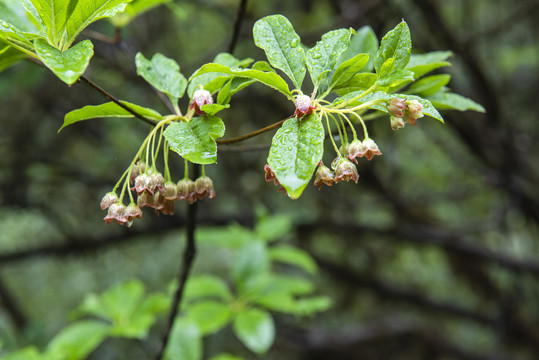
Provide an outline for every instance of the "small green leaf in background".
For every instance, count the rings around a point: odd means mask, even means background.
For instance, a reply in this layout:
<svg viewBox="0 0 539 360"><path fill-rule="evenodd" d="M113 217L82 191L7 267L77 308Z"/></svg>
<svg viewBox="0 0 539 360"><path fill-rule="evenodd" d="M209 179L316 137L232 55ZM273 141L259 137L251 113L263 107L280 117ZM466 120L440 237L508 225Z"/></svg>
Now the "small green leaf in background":
<svg viewBox="0 0 539 360"><path fill-rule="evenodd" d="M232 296L225 282L221 279L217 277L209 275L199 275L190 277L187 281L185 291L185 299L188 301L203 298L211 298L220 299L226 301L230 300Z"/></svg>
<svg viewBox="0 0 539 360"><path fill-rule="evenodd" d="M407 93L414 94L424 97L431 95L439 91L443 87L449 83L451 76L447 74L441 74L439 75L434 75L425 77L417 81L411 85L407 92Z"/></svg>
<svg viewBox="0 0 539 360"><path fill-rule="evenodd" d="M59 132L65 127L78 122L91 119L98 118L116 117L121 118L133 118L134 116L126 110L113 102L110 102L98 105L89 105L79 109L74 110L66 114L64 118L64 122L62 126L58 131ZM163 119L162 115L152 109L143 107L123 101L120 102L129 107L138 113L150 119L157 120Z"/></svg>
<svg viewBox="0 0 539 360"><path fill-rule="evenodd" d="M272 241L281 239L286 236L290 234L292 230L292 223L290 215L274 215L272 216L264 216L257 219L255 229L256 236L260 239L266 241Z"/></svg>
<svg viewBox="0 0 539 360"><path fill-rule="evenodd" d="M144 295L144 286L140 281L132 280L111 288L104 293L101 298L103 308L104 308L112 321L119 324L127 322L141 302Z"/></svg>
<svg viewBox="0 0 539 360"><path fill-rule="evenodd" d="M185 92L187 85L187 80L180 72L180 68L176 61L166 57L160 53L156 53L151 60L146 59L143 54L139 52L136 56L136 60L137 74L143 77L144 79L158 90L168 95L168 96L173 104L177 104L179 98L181 98Z"/></svg>
<svg viewBox="0 0 539 360"><path fill-rule="evenodd" d="M349 80L345 82L335 86L333 89L340 95L355 91L361 90L365 90L373 86L378 78L377 74L367 72L365 73L360 73L355 75Z"/></svg>
<svg viewBox="0 0 539 360"><path fill-rule="evenodd" d="M2 356L1 360L44 360L44 356L40 354L38 350L33 346L29 346L6 355Z"/></svg>
<svg viewBox="0 0 539 360"><path fill-rule="evenodd" d="M441 110L447 109L448 110L455 110L462 111L471 110L484 113L486 111L484 107L476 102L470 99L465 97L458 94L448 92L440 91L432 95L428 96L428 100L430 100L435 107Z"/></svg>
<svg viewBox="0 0 539 360"><path fill-rule="evenodd" d="M269 260L265 244L261 241L252 241L236 251L234 261L232 265L232 277L236 286L240 293L247 293L251 291L256 287L260 285L260 278L265 275L269 269Z"/></svg>
<svg viewBox="0 0 539 360"><path fill-rule="evenodd" d="M322 312L327 310L331 307L332 303L331 298L324 296L314 296L308 298L300 299L296 301L296 310L298 315L310 315L318 312Z"/></svg>
<svg viewBox="0 0 539 360"><path fill-rule="evenodd" d="M326 33L322 36L321 40L317 42L315 46L307 51L306 55L306 62L313 84L317 87L322 84L321 89L323 92L327 85L324 79L329 76L341 54L349 47L351 32L347 29L338 29Z"/></svg>
<svg viewBox="0 0 539 360"><path fill-rule="evenodd" d="M235 319L233 325L233 329L235 333L245 346L257 354L265 354L274 342L275 334L275 326L272 317L268 312L262 310L251 308L253 309L247 309L239 313Z"/></svg>
<svg viewBox="0 0 539 360"><path fill-rule="evenodd" d="M381 87L396 87L401 86L414 80L413 72L409 70L405 69L399 69L391 72L385 76L377 80L376 84Z"/></svg>
<svg viewBox="0 0 539 360"><path fill-rule="evenodd" d="M69 85L71 85L76 82L86 69L93 54L93 46L90 40L85 40L77 44L71 48L62 52L50 45L46 41L39 39L34 41L35 50L41 61L63 81Z"/></svg>
<svg viewBox="0 0 539 360"><path fill-rule="evenodd" d="M138 16L162 4L171 2L173 0L134 0L125 7L124 11L116 13L110 20L113 25L118 28L124 27L127 25Z"/></svg>
<svg viewBox="0 0 539 360"><path fill-rule="evenodd" d="M289 245L279 245L270 248L269 253L270 258L274 261L296 266L307 272L314 275L317 271L317 264L309 254L305 251L293 246Z"/></svg>
<svg viewBox="0 0 539 360"><path fill-rule="evenodd" d="M214 301L201 301L189 307L187 312L190 319L198 326L201 335L208 335L217 332L227 325L231 319L232 312L229 306L220 302Z"/></svg>
<svg viewBox="0 0 539 360"><path fill-rule="evenodd" d="M0 44L0 72L14 64L19 61L27 57L27 55L11 46L7 45L3 47Z"/></svg>
<svg viewBox="0 0 539 360"><path fill-rule="evenodd" d="M211 358L210 360L244 360L243 358L235 356L228 354L220 354L216 356Z"/></svg>
<svg viewBox="0 0 539 360"><path fill-rule="evenodd" d="M2 0L0 3L0 12L2 20L10 24L24 32L34 32L36 29L33 23L31 22L24 9L24 2L22 5L20 0Z"/></svg>
<svg viewBox="0 0 539 360"><path fill-rule="evenodd" d="M108 334L110 328L107 324L93 320L85 320L73 323L62 330L49 344L47 348L46 354L51 356L52 358L61 359L77 360L86 358L105 338Z"/></svg>
<svg viewBox="0 0 539 360"><path fill-rule="evenodd" d="M403 69L408 64L411 54L411 38L409 29L405 21L401 21L394 29L390 31L383 37L374 61L375 68L378 72L386 60L390 58L395 58L395 69Z"/></svg>
<svg viewBox="0 0 539 360"><path fill-rule="evenodd" d="M164 133L165 137L169 143L171 149L187 160L199 164L211 164L217 162L217 145L215 140L225 134L225 126L221 119L214 116L208 115L194 118L189 123L183 122L175 122L168 126Z"/></svg>
<svg viewBox="0 0 539 360"><path fill-rule="evenodd" d="M336 66L340 66L344 62L352 58L358 54L365 53L369 55L368 61L365 67L364 71L372 71L375 57L378 49L378 40L375 33L370 26L363 26L351 37L348 49L343 52L337 61Z"/></svg>
<svg viewBox="0 0 539 360"><path fill-rule="evenodd" d="M241 247L252 240L254 236L253 237L252 231L235 223L225 227L203 227L197 230L197 237L199 242L214 246L231 249L236 249Z"/></svg>
<svg viewBox="0 0 539 360"><path fill-rule="evenodd" d="M339 65L333 74L331 84L333 87L337 86L346 82L352 78L364 68L367 63L369 59L369 54L357 54L357 55Z"/></svg>
<svg viewBox="0 0 539 360"><path fill-rule="evenodd" d="M195 323L192 320L184 318L177 318L174 323L167 346L164 353L164 360L201 360L203 351L202 346L202 338L199 330Z"/></svg>
<svg viewBox="0 0 539 360"><path fill-rule="evenodd" d="M453 55L451 51L437 51L435 52L428 52L430 53L416 55L416 54L411 55L410 60L406 67L408 69L414 72L415 77L418 78L422 77L425 74L438 68L452 65L445 60Z"/></svg>
<svg viewBox="0 0 539 360"><path fill-rule="evenodd" d="M272 66L283 71L292 81L296 88L300 90L305 74L305 54L301 44L300 38L296 33L291 23L283 15L270 15L259 20L254 24L253 33L256 46L264 50L269 61Z"/></svg>
<svg viewBox="0 0 539 360"><path fill-rule="evenodd" d="M277 132L273 138L272 143L267 161L280 183L286 190L290 198L296 199L300 196L310 180L316 167L323 155L324 129L318 116L314 113L300 119L294 118L288 119Z"/></svg>

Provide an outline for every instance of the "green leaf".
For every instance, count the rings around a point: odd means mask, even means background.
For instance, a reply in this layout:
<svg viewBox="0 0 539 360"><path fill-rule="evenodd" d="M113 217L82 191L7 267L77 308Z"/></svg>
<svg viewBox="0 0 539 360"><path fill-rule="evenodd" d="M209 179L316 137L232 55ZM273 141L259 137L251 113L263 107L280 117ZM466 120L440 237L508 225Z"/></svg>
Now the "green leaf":
<svg viewBox="0 0 539 360"><path fill-rule="evenodd" d="M136 60L137 74L141 76L149 83L158 90L168 95L172 103L176 104L183 95L187 86L187 80L180 72L180 68L176 61L166 57L160 53L156 53L151 60L146 59L143 54L139 52L136 56Z"/></svg>
<svg viewBox="0 0 539 360"><path fill-rule="evenodd" d="M387 59L391 58L395 58L395 69L403 69L409 62L411 54L411 38L409 29L405 21L402 21L392 30L387 33L382 39L380 47L377 52L374 62L375 69L379 72L379 70Z"/></svg>
<svg viewBox="0 0 539 360"><path fill-rule="evenodd" d="M2 356L1 360L44 360L44 358L34 346L30 346Z"/></svg>
<svg viewBox="0 0 539 360"><path fill-rule="evenodd" d="M348 81L363 69L367 63L369 59L369 54L358 54L352 58L342 63L335 71L332 78L331 85L335 87Z"/></svg>
<svg viewBox="0 0 539 360"><path fill-rule="evenodd" d="M239 357L224 353L225 354L220 354L216 356L211 358L210 360L244 360L243 358Z"/></svg>
<svg viewBox="0 0 539 360"><path fill-rule="evenodd" d="M395 58L388 58L382 65L378 71L377 72L378 78L381 79L390 75L395 69Z"/></svg>
<svg viewBox="0 0 539 360"><path fill-rule="evenodd" d="M189 307L188 312L189 318L193 320L199 328L201 335L208 335L217 332L227 325L231 319L232 312L228 305L214 301L202 301L204 302L199 302Z"/></svg>
<svg viewBox="0 0 539 360"><path fill-rule="evenodd" d="M27 55L16 49L8 45L2 48L0 43L0 72L21 60L27 57Z"/></svg>
<svg viewBox="0 0 539 360"><path fill-rule="evenodd" d="M107 324L93 320L86 320L76 322L65 328L58 334L54 338L49 344L47 348L46 354L59 359L84 359L105 339L109 331L109 327Z"/></svg>
<svg viewBox="0 0 539 360"><path fill-rule="evenodd" d="M405 69L398 69L377 80L376 83L379 87L397 87L405 83L410 82L414 80L413 72L409 70Z"/></svg>
<svg viewBox="0 0 539 360"><path fill-rule="evenodd" d="M265 294L253 300L256 304L269 310L284 313L291 314L295 314L297 307L296 302L292 294L285 292L270 292L272 293Z"/></svg>
<svg viewBox="0 0 539 360"><path fill-rule="evenodd" d="M291 99L292 95L284 79L274 72L269 72L253 69L230 68L224 65L214 63L210 63L204 65L200 68L191 76L190 81L201 75L209 73L213 73L224 74L247 78L258 81L281 92Z"/></svg>
<svg viewBox="0 0 539 360"><path fill-rule="evenodd" d="M451 76L447 74L440 75L434 75L425 77L412 84L406 93L415 94L425 97L433 94L439 91L443 87L449 83Z"/></svg>
<svg viewBox="0 0 539 360"><path fill-rule="evenodd" d="M85 40L77 44L71 48L62 52L53 47L43 40L39 39L34 42L35 49L40 59L48 68L54 72L56 76L69 85L71 85L76 82L86 69L93 54L93 46L90 40Z"/></svg>
<svg viewBox="0 0 539 360"><path fill-rule="evenodd" d="M21 47L29 52L33 53L33 46L27 37L21 30L7 22L1 19L0 20L0 40L4 40L7 42Z"/></svg>
<svg viewBox="0 0 539 360"><path fill-rule="evenodd" d="M67 34L65 31L67 21L72 15L79 0L30 0L34 7L43 25L42 29L46 35L50 43L57 49L61 49L66 40Z"/></svg>
<svg viewBox="0 0 539 360"><path fill-rule="evenodd" d="M358 54L365 53L369 55L367 63L363 71L372 71L375 57L376 53L378 49L378 40L374 32L370 26L363 26L362 28L358 29L354 35L351 36L349 48L344 52L343 52L338 60L336 65L339 66L346 61L352 58Z"/></svg>
<svg viewBox="0 0 539 360"><path fill-rule="evenodd" d="M414 72L415 77L418 78L422 77L425 74L438 68L452 65L445 60L453 55L451 51L438 51L424 54L416 55L412 55L409 62L406 67L408 69Z"/></svg>
<svg viewBox="0 0 539 360"><path fill-rule="evenodd" d="M282 215L266 216L258 219L256 223L255 232L258 238L265 241L271 241L281 239L292 232L292 223L290 215Z"/></svg>
<svg viewBox="0 0 539 360"><path fill-rule="evenodd" d="M300 38L296 33L291 23L283 15L273 15L262 18L256 22L253 29L253 33L256 46L264 50L269 61L272 66L283 71L292 81L296 88L300 90L305 74L305 54L303 49L300 45L301 43Z"/></svg>
<svg viewBox="0 0 539 360"><path fill-rule="evenodd" d="M167 347L164 353L164 360L202 360L202 337L196 324L190 319L180 318L176 318L170 336Z"/></svg>
<svg viewBox="0 0 539 360"><path fill-rule="evenodd" d="M331 298L324 296L317 296L296 300L296 314L301 315L310 315L318 312L322 312L327 310L331 307L332 303Z"/></svg>
<svg viewBox="0 0 539 360"><path fill-rule="evenodd" d="M275 261L284 263L296 266L307 272L314 275L317 271L317 264L309 254L303 250L289 245L280 245L270 248L269 253L270 258Z"/></svg>
<svg viewBox="0 0 539 360"><path fill-rule="evenodd" d="M201 107L201 109L202 111L209 115L214 115L220 111L230 107L230 105L226 104L227 105L215 104L206 104Z"/></svg>
<svg viewBox="0 0 539 360"><path fill-rule="evenodd" d="M247 348L259 355L266 353L273 343L275 336L275 326L271 315L267 312L259 309L251 308L243 311L238 314L233 325L233 330L237 336Z"/></svg>
<svg viewBox="0 0 539 360"><path fill-rule="evenodd" d="M201 298L214 298L229 301L232 297L227 285L223 280L217 277L209 275L201 275L190 277L186 284L185 293L185 298L189 301Z"/></svg>
<svg viewBox="0 0 539 360"><path fill-rule="evenodd" d="M273 138L272 143L267 161L281 185L285 188L290 198L297 199L301 194L309 182L317 165L321 159L323 154L324 130L320 118L314 113L300 119L294 118L288 119L277 132Z"/></svg>
<svg viewBox="0 0 539 360"><path fill-rule="evenodd" d="M171 0L134 0L125 7L124 11L116 13L110 20L113 25L118 28L124 27L130 23L134 19L138 16L162 4L171 2Z"/></svg>
<svg viewBox="0 0 539 360"><path fill-rule="evenodd" d="M342 95L349 92L361 90L365 90L371 87L375 83L378 78L377 74L371 73L360 73L355 75L349 80L345 82L334 87L333 91L334 90L340 95Z"/></svg>
<svg viewBox="0 0 539 360"><path fill-rule="evenodd" d="M432 95L428 96L428 100L430 100L434 106L441 110L448 109L452 109L462 111L471 110L484 113L486 111L484 107L476 102L470 99L455 93L445 92L440 91Z"/></svg>
<svg viewBox="0 0 539 360"><path fill-rule="evenodd" d="M67 34L67 38L63 46L64 49L69 48L79 33L92 23L100 19L113 16L118 12L120 12L124 10L127 3L131 2L131 0L78 0L76 6L67 21L65 26L65 30Z"/></svg>
<svg viewBox="0 0 539 360"><path fill-rule="evenodd" d="M189 123L181 121L173 123L167 127L164 133L165 137L169 143L171 149L187 160L199 164L211 164L217 162L217 145L215 140L225 134L225 126L221 119L215 116L209 115L193 118Z"/></svg>
<svg viewBox="0 0 539 360"><path fill-rule="evenodd" d="M197 230L197 235L198 241L210 245L230 249L236 249L241 247L252 240L255 237L251 230L234 223L225 227L204 227Z"/></svg>
<svg viewBox="0 0 539 360"><path fill-rule="evenodd" d="M231 271L234 282L240 293L244 294L249 292L259 285L261 277L264 276L269 269L269 260L265 244L261 241L252 241L236 251L234 260Z"/></svg>
<svg viewBox="0 0 539 360"><path fill-rule="evenodd" d="M144 286L140 281L132 280L114 287L106 291L101 297L101 303L109 318L116 324L120 324L128 322L130 318L141 303L144 295Z"/></svg>
<svg viewBox="0 0 539 360"><path fill-rule="evenodd" d="M315 88L320 85L321 90L324 91L327 86L325 79L334 68L337 61L340 56L349 47L351 32L347 29L338 29L324 34L321 40L317 42L315 46L307 51L306 58L306 64Z"/></svg>
<svg viewBox="0 0 539 360"><path fill-rule="evenodd" d="M272 274L265 278L262 285L263 285L264 290L260 292L259 296L266 296L272 293L287 293L291 295L306 295L312 293L314 290L314 286L313 282L309 280L302 277L286 275L280 275Z"/></svg>
<svg viewBox="0 0 539 360"><path fill-rule="evenodd" d="M79 109L74 110L66 114L64 118L64 122L62 126L58 131L59 132L65 127L81 121L98 118L116 117L121 118L133 118L134 116L126 110L113 102L109 102L98 105L89 105ZM120 102L142 115L150 119L157 120L163 119L163 116L154 110L149 108L145 108L125 101Z"/></svg>

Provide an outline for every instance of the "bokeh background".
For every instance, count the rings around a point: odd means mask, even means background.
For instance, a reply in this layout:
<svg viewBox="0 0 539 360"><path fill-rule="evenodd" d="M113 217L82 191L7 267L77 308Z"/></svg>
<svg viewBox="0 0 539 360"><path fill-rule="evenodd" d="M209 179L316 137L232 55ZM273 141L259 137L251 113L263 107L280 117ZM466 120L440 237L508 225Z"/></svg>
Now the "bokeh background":
<svg viewBox="0 0 539 360"><path fill-rule="evenodd" d="M239 58L265 59L262 51L253 45L251 29L257 19L277 12L289 18L306 46L312 46L324 32L337 28L370 25L380 37L404 18L412 31L413 52L452 50L451 89L484 105L486 113L444 111L445 125L425 117L415 126L392 132L387 118L371 122L368 128L384 154L370 162L359 162L360 183L342 183L319 191L311 184L300 199L293 202L264 180L263 168L273 132L219 150L218 164L206 168L216 187L217 198L200 202L197 220L200 228L235 224L252 227L258 212L287 217L294 225L283 241L293 242L313 255L321 269L316 279L318 294L332 296L332 309L308 319L277 316L277 340L271 351L260 359L539 359L539 175L537 101L539 90L539 1L496 0L250 0L233 53ZM104 225L98 203L123 172L149 129L147 125L136 120L113 119L88 121L56 133L67 111L105 101L100 94L81 83L68 87L49 72L27 61L0 72L0 340L5 350L32 344L42 346L69 321L69 314L89 292L100 292L112 285L137 277L151 290L164 290L180 268L186 210L183 203L172 218L145 212L144 219L129 229L115 225ZM96 52L86 75L121 99L167 111L155 93L136 73L131 53L141 51L148 57L158 52L177 60L186 76L230 47L239 0L176 0L143 15L122 30L121 46L99 40L96 32L113 37L114 28L103 20L81 35L93 39ZM231 110L223 113L228 138L247 133L289 116L294 107L271 90L255 85L233 97ZM106 340L90 359L145 359L155 352L165 317L153 327L148 341ZM222 260L210 245L202 245L195 264L195 273L212 273ZM216 353L230 333L228 329L206 339L207 356ZM226 348L249 359L254 358L239 342L226 341ZM181 159L175 159L172 171L178 179L182 174Z"/></svg>

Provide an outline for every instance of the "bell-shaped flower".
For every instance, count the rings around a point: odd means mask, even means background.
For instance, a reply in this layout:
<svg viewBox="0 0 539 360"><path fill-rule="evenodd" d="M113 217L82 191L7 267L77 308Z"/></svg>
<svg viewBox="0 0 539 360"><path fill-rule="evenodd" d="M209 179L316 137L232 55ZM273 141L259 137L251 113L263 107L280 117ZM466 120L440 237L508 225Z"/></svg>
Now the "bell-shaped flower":
<svg viewBox="0 0 539 360"><path fill-rule="evenodd" d="M208 177L206 176L202 176L195 180L195 189L198 200L207 197L211 199L215 197L215 193L212 180Z"/></svg>
<svg viewBox="0 0 539 360"><path fill-rule="evenodd" d="M104 210L108 208L113 204L118 202L118 197L116 193L114 192L108 192L102 199L100 205L101 209Z"/></svg>
<svg viewBox="0 0 539 360"><path fill-rule="evenodd" d="M376 155L382 155L377 145L372 139L368 138L367 138L363 140L362 145L364 146L364 150L363 155L366 158L370 161Z"/></svg>
<svg viewBox="0 0 539 360"><path fill-rule="evenodd" d="M120 224L122 225L128 222L128 218L125 211L126 211L126 206L121 203L116 202L118 203L111 204L108 209L107 215L104 218L106 224L108 224L115 220Z"/></svg>
<svg viewBox="0 0 539 360"><path fill-rule="evenodd" d="M335 183L343 181L347 181L347 182L351 180L357 183L359 179L359 175L356 166L352 162L345 158L341 158L340 162L338 163L336 167L334 179Z"/></svg>
<svg viewBox="0 0 539 360"><path fill-rule="evenodd" d="M318 187L319 191L321 189L323 184L327 185L328 186L332 186L335 181L333 172L321 162L320 161L317 171L316 170L314 185Z"/></svg>
<svg viewBox="0 0 539 360"><path fill-rule="evenodd" d="M184 178L177 183L177 187L178 191L177 194L177 199L180 200L186 200L191 204L195 203L197 200L196 190L195 187L195 183L192 179Z"/></svg>
<svg viewBox="0 0 539 360"><path fill-rule="evenodd" d="M389 101L389 106L388 104L387 109L391 115L398 117L404 117L403 112L406 108L407 107L405 99L395 98L394 98Z"/></svg>
<svg viewBox="0 0 539 360"><path fill-rule="evenodd" d="M402 117L398 117L391 115L390 118L390 124L392 129L396 131L397 130L400 128L404 128L405 124Z"/></svg>
<svg viewBox="0 0 539 360"><path fill-rule="evenodd" d="M423 112L422 114L423 106L419 101L415 100L410 100L406 102L407 106L406 111L405 109L404 115L406 122L410 124L411 125L415 125L417 119L422 117L424 116Z"/></svg>
<svg viewBox="0 0 539 360"><path fill-rule="evenodd" d="M347 146L347 150L346 154L344 154L348 159L356 164L357 164L357 159L355 158L359 158L366 155L366 150L367 150L362 142L357 139L355 139Z"/></svg>

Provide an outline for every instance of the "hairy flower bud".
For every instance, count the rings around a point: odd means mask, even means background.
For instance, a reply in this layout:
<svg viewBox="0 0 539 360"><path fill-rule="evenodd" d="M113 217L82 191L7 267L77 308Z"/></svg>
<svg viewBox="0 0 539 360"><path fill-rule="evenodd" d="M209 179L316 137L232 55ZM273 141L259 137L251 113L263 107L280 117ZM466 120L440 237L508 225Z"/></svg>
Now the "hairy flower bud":
<svg viewBox="0 0 539 360"><path fill-rule="evenodd" d="M101 209L104 210L108 208L113 204L117 202L118 202L118 197L116 193L114 192L108 192L102 199L100 205Z"/></svg>
<svg viewBox="0 0 539 360"><path fill-rule="evenodd" d="M394 98L389 101L389 104L387 108L391 115L398 117L403 117L403 112L406 108L406 99Z"/></svg>
<svg viewBox="0 0 539 360"><path fill-rule="evenodd" d="M359 178L359 175L356 166L352 162L345 158L341 158L340 162L337 164L335 172L334 182L337 183L341 181L347 181L351 180L357 183Z"/></svg>
<svg viewBox="0 0 539 360"><path fill-rule="evenodd" d="M362 142L357 139L355 139L350 144L349 143L347 148L348 150L346 154L344 154L349 160L355 162L353 163L357 164L357 159L355 158L359 158L365 155L367 149L366 148Z"/></svg>
<svg viewBox="0 0 539 360"><path fill-rule="evenodd" d="M169 200L173 200L177 199L177 193L178 191L176 183L169 181L167 181L164 186L164 190L162 195L163 195L165 199Z"/></svg>
<svg viewBox="0 0 539 360"><path fill-rule="evenodd" d="M127 226L130 227L132 223L135 218L141 219L142 217L142 211L138 205L134 203L130 203L125 210L125 214L127 217Z"/></svg>
<svg viewBox="0 0 539 360"><path fill-rule="evenodd" d="M190 109L195 109L195 112L199 115L203 115L204 113L201 109L202 106L207 104L209 105L213 104L213 99L210 92L204 89L197 89L193 94L193 101L190 106Z"/></svg>
<svg viewBox="0 0 539 360"><path fill-rule="evenodd" d="M182 200L188 200L189 204L194 204L197 200L197 198L195 188L195 183L192 179L184 178L177 183L177 188L178 190L177 195L177 199Z"/></svg>
<svg viewBox="0 0 539 360"><path fill-rule="evenodd" d="M112 204L109 206L107 215L104 218L106 224L108 224L112 222L112 220L116 220L119 224L123 225L123 224L127 223L128 219L125 213L126 207L122 204L117 202L117 203Z"/></svg>
<svg viewBox="0 0 539 360"><path fill-rule="evenodd" d="M206 176L202 176L195 180L195 189L197 196L198 199L202 199L205 197L209 197L207 198L211 199L215 197L215 193L212 180L208 177Z"/></svg>
<svg viewBox="0 0 539 360"><path fill-rule="evenodd" d="M370 161L376 155L382 155L377 145L372 139L368 138L363 140L362 144L364 147L364 153L363 155Z"/></svg>
<svg viewBox="0 0 539 360"><path fill-rule="evenodd" d="M308 96L303 94L296 96L296 109L294 113L294 114L298 119L302 117L311 113L316 107L312 105L312 99Z"/></svg>
<svg viewBox="0 0 539 360"><path fill-rule="evenodd" d="M423 107L423 105L416 100L411 100L406 102L407 106L406 111L405 109L404 115L406 122L410 124L411 125L415 125L417 119L422 117L425 115L422 113Z"/></svg>
<svg viewBox="0 0 539 360"><path fill-rule="evenodd" d="M406 125L405 124L402 117L398 117L391 115L390 118L390 124L392 129L395 130L399 130L397 129L402 128Z"/></svg>
<svg viewBox="0 0 539 360"><path fill-rule="evenodd" d="M321 189L323 184L327 185L328 186L332 186L334 182L334 175L332 171L321 162L320 161L315 177L314 185L318 187L319 191Z"/></svg>
<svg viewBox="0 0 539 360"><path fill-rule="evenodd" d="M142 193L138 195L137 201L137 205L140 207L151 207L153 203L153 195L151 194L147 191L143 191Z"/></svg>
<svg viewBox="0 0 539 360"><path fill-rule="evenodd" d="M132 184L138 176L146 172L146 163L143 161L138 161L133 167L131 171L130 179L129 183Z"/></svg>
<svg viewBox="0 0 539 360"><path fill-rule="evenodd" d="M148 186L150 181L150 177L144 173L137 176L136 177L134 181L134 187L131 188L131 190L135 190L139 196L141 194L146 190L148 190Z"/></svg>

